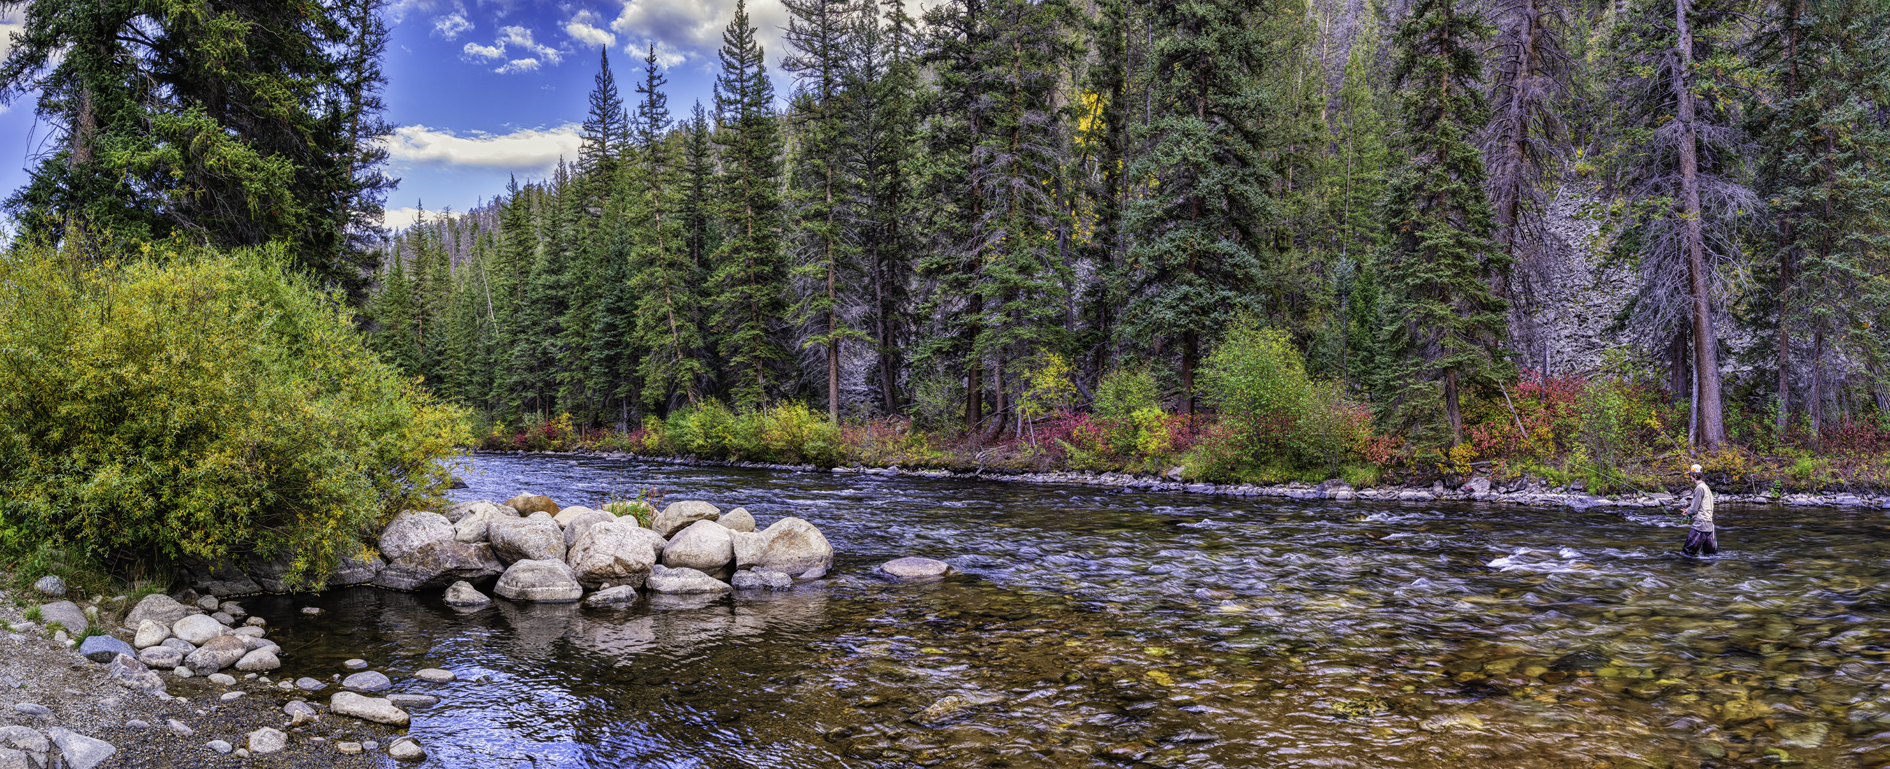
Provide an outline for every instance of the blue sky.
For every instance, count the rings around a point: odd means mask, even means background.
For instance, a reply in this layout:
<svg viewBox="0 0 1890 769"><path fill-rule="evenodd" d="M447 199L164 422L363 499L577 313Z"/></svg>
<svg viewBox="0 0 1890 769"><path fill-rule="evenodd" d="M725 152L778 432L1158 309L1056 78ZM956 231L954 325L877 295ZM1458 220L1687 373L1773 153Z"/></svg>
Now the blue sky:
<svg viewBox="0 0 1890 769"><path fill-rule="evenodd" d="M391 174L403 180L387 201L389 226L408 224L421 202L428 211L464 210L501 192L513 173L521 180L546 177L561 156L574 159L601 48L606 48L626 106L634 107L646 46L654 44L666 70L671 116L684 118L698 98L708 109L721 32L732 16L736 0L614 0L566 2L523 0L394 0L386 11L392 32L385 61L387 117L397 130L388 140ZM48 138L48 126L35 121L30 97L0 111L0 189L10 192L24 183L31 154ZM771 62L778 62L787 14L779 0L751 0L748 10ZM0 50L23 13L18 9L0 16Z"/></svg>

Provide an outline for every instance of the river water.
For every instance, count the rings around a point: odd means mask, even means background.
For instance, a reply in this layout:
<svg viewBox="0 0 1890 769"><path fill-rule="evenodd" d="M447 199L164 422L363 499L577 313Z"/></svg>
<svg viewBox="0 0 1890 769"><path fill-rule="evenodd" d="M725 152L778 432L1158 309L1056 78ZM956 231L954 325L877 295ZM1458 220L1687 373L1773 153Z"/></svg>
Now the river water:
<svg viewBox="0 0 1890 769"><path fill-rule="evenodd" d="M651 465L596 459L477 455L456 500L505 499L527 490L588 507L644 489L751 511L762 526L789 514L817 524L837 549L832 577L779 595L643 601L625 612L505 602L471 613L446 608L439 593L403 594L365 588L246 602L287 651L284 674L329 677L346 657L362 657L412 691L443 695L443 705L415 711L411 730L441 767L1157 766L1162 767L1548 767L1879 766L1890 762L1890 598L1882 584L1890 541L1881 511L1727 507L1719 512L1721 556L1694 561L1677 555L1685 524L1672 514L1395 503L1334 503L1105 492L1094 488ZM945 559L961 574L931 585L890 584L870 576L876 563L906 555ZM400 675L426 666L455 669L459 682L426 685ZM312 603L328 611L310 619L297 610Z"/></svg>

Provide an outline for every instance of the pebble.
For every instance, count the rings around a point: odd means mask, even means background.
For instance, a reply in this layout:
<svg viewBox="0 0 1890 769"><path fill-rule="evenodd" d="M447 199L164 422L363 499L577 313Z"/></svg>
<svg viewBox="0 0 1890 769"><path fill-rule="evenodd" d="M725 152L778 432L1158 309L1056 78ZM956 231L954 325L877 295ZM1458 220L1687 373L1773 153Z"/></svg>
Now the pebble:
<svg viewBox="0 0 1890 769"><path fill-rule="evenodd" d="M221 699L225 701L235 700L244 696L246 692L238 691L230 691L222 694Z"/></svg>
<svg viewBox="0 0 1890 769"><path fill-rule="evenodd" d="M269 727L262 727L248 734L248 747L251 752L258 755L278 752L287 747L287 735L282 731Z"/></svg>
<svg viewBox="0 0 1890 769"><path fill-rule="evenodd" d="M179 736L187 737L194 734L194 729L176 719L168 719L167 726L171 731Z"/></svg>
<svg viewBox="0 0 1890 769"><path fill-rule="evenodd" d="M363 750L370 751L378 750L380 744L376 741L365 741L361 743Z"/></svg>
<svg viewBox="0 0 1890 769"><path fill-rule="evenodd" d="M15 707L16 712L24 715L35 716L49 716L53 715L52 711L44 706L34 703L17 703Z"/></svg>
<svg viewBox="0 0 1890 769"><path fill-rule="evenodd" d="M224 686L232 686L236 684L236 679L228 674L220 673L214 673L207 677L208 681L212 683Z"/></svg>
<svg viewBox="0 0 1890 769"><path fill-rule="evenodd" d="M393 742L388 749L389 756L397 760L406 761L419 761L426 757L426 751L413 738L402 738Z"/></svg>
<svg viewBox="0 0 1890 769"><path fill-rule="evenodd" d="M300 677L294 683L294 687L307 691L315 691L326 687L326 683L319 680L308 677Z"/></svg>
<svg viewBox="0 0 1890 769"><path fill-rule="evenodd" d="M359 753L363 751L363 746L357 742L338 742L335 746L338 752L349 754Z"/></svg>
<svg viewBox="0 0 1890 769"><path fill-rule="evenodd" d="M360 670L368 667L368 663L364 660L356 658L344 661L343 666L349 670Z"/></svg>
<svg viewBox="0 0 1890 769"><path fill-rule="evenodd" d="M435 668L428 668L420 670L415 673L415 677L423 681L434 683L442 683L451 682L456 680L456 675L451 671Z"/></svg>
<svg viewBox="0 0 1890 769"><path fill-rule="evenodd" d="M182 665L177 665L173 670L174 675L180 678L190 678L193 674L191 670L187 667Z"/></svg>
<svg viewBox="0 0 1890 769"><path fill-rule="evenodd" d="M385 698L396 707L401 708L428 707L436 704L440 701L437 696L422 694L390 694Z"/></svg>
<svg viewBox="0 0 1890 769"><path fill-rule="evenodd" d="M322 609L315 607L303 607L300 613L307 615L317 615L322 613Z"/></svg>
<svg viewBox="0 0 1890 769"><path fill-rule="evenodd" d="M232 746L228 742L221 740L213 740L206 744L210 749L220 754L227 754L231 752Z"/></svg>
<svg viewBox="0 0 1890 769"><path fill-rule="evenodd" d="M149 728L150 724L149 723L139 719L131 719L126 722L126 728L139 729Z"/></svg>

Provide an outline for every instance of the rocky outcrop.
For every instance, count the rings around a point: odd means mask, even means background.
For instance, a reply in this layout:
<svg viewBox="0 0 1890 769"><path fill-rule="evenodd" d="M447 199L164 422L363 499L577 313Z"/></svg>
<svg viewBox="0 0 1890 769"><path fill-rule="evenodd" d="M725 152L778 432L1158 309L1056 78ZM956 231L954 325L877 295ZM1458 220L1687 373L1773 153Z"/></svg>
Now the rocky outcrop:
<svg viewBox="0 0 1890 769"><path fill-rule="evenodd" d="M511 565L499 579L494 589L495 593L510 600L544 603L573 603L582 597L583 591L572 568L561 560L521 560Z"/></svg>
<svg viewBox="0 0 1890 769"><path fill-rule="evenodd" d="M715 573L728 567L735 560L730 530L711 520L698 520L682 530L672 538L662 557L663 565L673 568L687 568L709 573Z"/></svg>
<svg viewBox="0 0 1890 769"><path fill-rule="evenodd" d="M502 561L508 564L526 560L563 560L566 550L562 531L549 514L536 513L529 517L518 519L495 519L488 524L488 535L494 554Z"/></svg>
<svg viewBox="0 0 1890 769"><path fill-rule="evenodd" d="M802 579L813 578L809 573L816 572L825 573L832 566L833 548L821 532L811 524L797 517L787 517L775 522L762 533L767 540L767 547L757 567L790 574Z"/></svg>
<svg viewBox="0 0 1890 769"><path fill-rule="evenodd" d="M650 528L660 536L666 539L672 538L676 533L698 521L714 521L720 519L720 510L710 503L699 501L680 501L669 505L653 519Z"/></svg>
<svg viewBox="0 0 1890 769"><path fill-rule="evenodd" d="M657 560L657 550L650 540L655 533L637 526L633 520L612 518L589 526L570 551L567 560L580 583L590 586L606 583L642 587Z"/></svg>

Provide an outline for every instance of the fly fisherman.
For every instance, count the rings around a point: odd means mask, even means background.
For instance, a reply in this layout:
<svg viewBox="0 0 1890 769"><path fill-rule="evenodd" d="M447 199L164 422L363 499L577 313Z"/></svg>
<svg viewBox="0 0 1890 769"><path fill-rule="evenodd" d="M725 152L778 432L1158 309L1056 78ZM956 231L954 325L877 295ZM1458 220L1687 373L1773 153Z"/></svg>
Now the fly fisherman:
<svg viewBox="0 0 1890 769"><path fill-rule="evenodd" d="M1714 494L1704 481L1702 467L1695 463L1686 475L1694 484L1691 501L1685 513L1691 520L1691 527L1682 550L1686 556L1711 555L1719 551L1714 524Z"/></svg>

